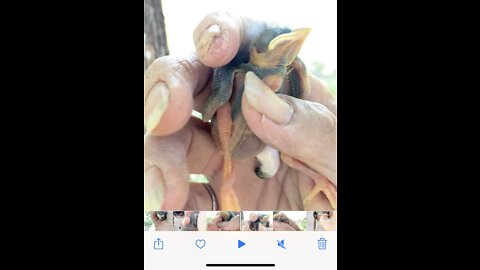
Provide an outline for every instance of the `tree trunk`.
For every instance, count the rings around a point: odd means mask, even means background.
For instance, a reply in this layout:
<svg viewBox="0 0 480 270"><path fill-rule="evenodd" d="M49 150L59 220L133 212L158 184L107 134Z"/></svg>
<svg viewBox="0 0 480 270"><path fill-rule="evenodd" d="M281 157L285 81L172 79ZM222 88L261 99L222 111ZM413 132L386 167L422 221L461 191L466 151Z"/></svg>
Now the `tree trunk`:
<svg viewBox="0 0 480 270"><path fill-rule="evenodd" d="M166 37L164 18L162 7L161 0L144 0L144 70L156 59L161 56L167 55L169 54L168 49Z"/></svg>

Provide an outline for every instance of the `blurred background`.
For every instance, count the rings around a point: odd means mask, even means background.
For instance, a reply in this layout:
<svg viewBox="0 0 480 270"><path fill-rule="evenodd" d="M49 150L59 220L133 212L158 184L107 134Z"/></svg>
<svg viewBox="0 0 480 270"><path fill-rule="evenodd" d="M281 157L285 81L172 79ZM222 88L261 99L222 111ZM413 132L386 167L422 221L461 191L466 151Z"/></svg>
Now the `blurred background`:
<svg viewBox="0 0 480 270"><path fill-rule="evenodd" d="M293 28L310 27L312 31L306 40L299 55L307 67L309 71L321 79L335 96L337 91L337 0L320 0L316 1L306 0L244 0L240 1L228 0L205 0L201 1L187 0L144 0L144 70L157 58L164 55L185 55L195 50L192 34L194 29L205 16L212 12L227 12L256 19L275 23ZM191 175L192 181L203 182L208 181L201 175ZM198 112L193 112L194 116L199 116Z"/></svg>
<svg viewBox="0 0 480 270"><path fill-rule="evenodd" d="M150 216L150 212L144 212L144 231L155 231L155 228L152 220Z"/></svg>

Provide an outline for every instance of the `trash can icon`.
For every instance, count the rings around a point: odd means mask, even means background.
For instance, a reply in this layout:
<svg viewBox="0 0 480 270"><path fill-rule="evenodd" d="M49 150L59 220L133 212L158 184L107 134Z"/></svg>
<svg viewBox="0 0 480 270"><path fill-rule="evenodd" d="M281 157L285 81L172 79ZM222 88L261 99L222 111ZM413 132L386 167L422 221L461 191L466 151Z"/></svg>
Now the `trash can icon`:
<svg viewBox="0 0 480 270"><path fill-rule="evenodd" d="M326 248L326 244L327 240L323 238L320 238L318 241L318 249L323 250L327 249Z"/></svg>
<svg viewBox="0 0 480 270"><path fill-rule="evenodd" d="M157 250L163 250L164 245L163 241L159 238L158 239L154 241L154 249Z"/></svg>

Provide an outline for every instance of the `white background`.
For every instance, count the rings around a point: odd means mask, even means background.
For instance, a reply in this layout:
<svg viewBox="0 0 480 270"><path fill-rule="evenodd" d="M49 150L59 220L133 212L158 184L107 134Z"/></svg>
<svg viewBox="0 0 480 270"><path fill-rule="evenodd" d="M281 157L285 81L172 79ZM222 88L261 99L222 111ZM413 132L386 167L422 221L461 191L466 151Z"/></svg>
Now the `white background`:
<svg viewBox="0 0 480 270"><path fill-rule="evenodd" d="M144 232L144 261L146 270L181 269L214 269L218 270L227 269L255 269L308 270L312 269L333 270L337 268L337 262L336 232ZM248 268L238 267L225 268L221 267L206 267L206 263L275 263L275 267ZM154 250L153 245L158 236L164 243L164 250ZM327 239L327 250L319 250L317 240L322 237ZM195 239L203 239L207 242L202 249L196 248ZM279 247L276 240L284 240L286 250ZM245 242L245 246L238 248L238 240Z"/></svg>

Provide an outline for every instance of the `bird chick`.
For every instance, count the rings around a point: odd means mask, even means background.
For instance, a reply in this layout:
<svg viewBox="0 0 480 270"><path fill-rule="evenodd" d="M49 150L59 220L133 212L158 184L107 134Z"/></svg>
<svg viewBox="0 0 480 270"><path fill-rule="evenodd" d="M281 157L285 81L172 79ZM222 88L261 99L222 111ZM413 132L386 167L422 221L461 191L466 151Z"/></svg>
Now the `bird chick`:
<svg viewBox="0 0 480 270"><path fill-rule="evenodd" d="M214 70L212 90L204 106L203 114L203 121L212 121L212 135L216 143L222 151L224 156L223 186L220 192L220 208L231 210L240 210L240 205L236 194L233 190L234 178L232 174L233 170L233 160L240 160L257 156L257 165L253 169L258 177L264 179L273 177L278 169L280 162L278 151L268 147L249 129L241 111L241 102L244 90L244 82L246 73L251 71L262 80L275 92L289 95L300 99L310 90L305 66L297 56L306 38L310 32L309 28L293 30L281 27L264 25L264 28L248 47L248 51L240 50L236 57L228 64Z"/></svg>

